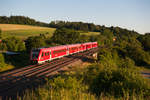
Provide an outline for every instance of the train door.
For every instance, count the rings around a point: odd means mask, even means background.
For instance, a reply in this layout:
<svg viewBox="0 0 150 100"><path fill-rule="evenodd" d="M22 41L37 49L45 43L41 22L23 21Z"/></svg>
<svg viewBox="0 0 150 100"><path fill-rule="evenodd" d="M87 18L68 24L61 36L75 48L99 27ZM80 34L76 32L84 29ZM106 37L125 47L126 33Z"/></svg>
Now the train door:
<svg viewBox="0 0 150 100"><path fill-rule="evenodd" d="M45 56L45 54L42 50L42 52L40 60L43 61Z"/></svg>
<svg viewBox="0 0 150 100"><path fill-rule="evenodd" d="M49 59L49 51L46 51L45 54L45 58L44 56L45 60L47 60Z"/></svg>
<svg viewBox="0 0 150 100"><path fill-rule="evenodd" d="M69 55L69 47L67 47L67 55Z"/></svg>
<svg viewBox="0 0 150 100"><path fill-rule="evenodd" d="M49 57L50 57L49 59L50 61L52 57L51 53L51 49L49 52Z"/></svg>

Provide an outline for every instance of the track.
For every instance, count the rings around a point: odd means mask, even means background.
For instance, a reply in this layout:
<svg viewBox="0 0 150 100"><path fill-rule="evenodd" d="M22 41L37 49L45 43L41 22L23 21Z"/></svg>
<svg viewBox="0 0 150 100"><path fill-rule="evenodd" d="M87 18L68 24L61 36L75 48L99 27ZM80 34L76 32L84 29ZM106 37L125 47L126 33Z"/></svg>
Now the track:
<svg viewBox="0 0 150 100"><path fill-rule="evenodd" d="M31 65L18 69L5 73L1 74L0 77L0 95L2 98L3 99L8 99L10 97L14 97L18 95L17 93L23 93L27 88L36 87L40 84L43 84L45 81L45 77L50 77L52 73L53 72L58 71L65 66L70 64L78 60L91 55L96 52L97 52L98 48L95 48L84 52L82 52L66 57L61 58L56 60L54 60L48 63L49 62L39 65Z"/></svg>

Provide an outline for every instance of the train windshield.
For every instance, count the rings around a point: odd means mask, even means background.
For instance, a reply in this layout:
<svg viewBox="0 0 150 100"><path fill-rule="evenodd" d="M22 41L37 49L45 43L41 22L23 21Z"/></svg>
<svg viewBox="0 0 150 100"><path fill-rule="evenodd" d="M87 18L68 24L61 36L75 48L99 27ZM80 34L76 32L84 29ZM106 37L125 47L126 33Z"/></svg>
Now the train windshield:
<svg viewBox="0 0 150 100"><path fill-rule="evenodd" d="M37 59L39 54L39 50L32 50L32 59Z"/></svg>

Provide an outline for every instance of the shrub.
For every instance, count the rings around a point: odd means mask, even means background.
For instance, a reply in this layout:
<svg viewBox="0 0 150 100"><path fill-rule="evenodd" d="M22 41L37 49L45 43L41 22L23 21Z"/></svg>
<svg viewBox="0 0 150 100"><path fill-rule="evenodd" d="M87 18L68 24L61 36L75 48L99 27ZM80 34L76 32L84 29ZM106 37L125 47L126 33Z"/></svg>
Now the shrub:
<svg viewBox="0 0 150 100"><path fill-rule="evenodd" d="M2 37L2 32L0 28L0 40Z"/></svg>
<svg viewBox="0 0 150 100"><path fill-rule="evenodd" d="M98 64L96 67L96 65L92 65L94 66L92 71L90 67L88 71L86 74L91 76L87 77L86 78L87 81L88 79L92 82L86 83L89 84L89 89L90 91L98 96L99 96L103 93L108 96L109 95L117 97L123 97L128 93L130 94L128 95L133 95L133 93L138 94L136 95L141 95L141 94L145 96L149 95L150 90L149 90L150 88L146 80L141 76L140 75L135 69L125 68L121 68L113 69L109 67L107 68L104 67L100 69L99 67L102 66ZM93 70L94 70L98 69L96 75ZM95 69L94 68L95 66ZM90 78L92 79L89 79Z"/></svg>
<svg viewBox="0 0 150 100"><path fill-rule="evenodd" d="M128 45L126 49L127 51L126 55L135 61L136 65L146 65L150 64L150 57L149 53L145 52L142 48L137 47L133 45Z"/></svg>
<svg viewBox="0 0 150 100"><path fill-rule="evenodd" d="M5 63L4 57L3 54L0 53L0 67L4 67Z"/></svg>
<svg viewBox="0 0 150 100"><path fill-rule="evenodd" d="M5 50L6 49L9 51L21 51L25 50L25 45L23 41L21 39L13 37L8 37L10 38L7 38L3 40L3 44L1 44L5 47L1 48Z"/></svg>
<svg viewBox="0 0 150 100"><path fill-rule="evenodd" d="M80 33L74 30L63 28L58 28L54 33L52 37L52 40L56 43L65 45L63 44L73 44L78 42L80 38Z"/></svg>
<svg viewBox="0 0 150 100"><path fill-rule="evenodd" d="M32 92L27 91L23 98L25 100L84 100L86 98L90 100L96 100L94 96L89 93L85 92L86 90L86 86L81 84L81 80L76 79L76 77L72 77L68 76L62 77L60 76L53 79L49 80L48 80L47 84L43 87L39 87L36 91Z"/></svg>
<svg viewBox="0 0 150 100"><path fill-rule="evenodd" d="M46 46L45 39L46 38L42 35L40 36L36 36L28 37L25 42L25 45L28 52L31 52L29 51L33 48L37 48Z"/></svg>

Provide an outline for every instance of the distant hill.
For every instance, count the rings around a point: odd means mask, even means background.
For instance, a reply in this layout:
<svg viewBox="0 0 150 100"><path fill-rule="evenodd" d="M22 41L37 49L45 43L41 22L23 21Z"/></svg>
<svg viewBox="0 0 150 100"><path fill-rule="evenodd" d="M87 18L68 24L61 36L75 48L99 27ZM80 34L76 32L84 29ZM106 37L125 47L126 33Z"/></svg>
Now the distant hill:
<svg viewBox="0 0 150 100"><path fill-rule="evenodd" d="M55 20L57 21L52 21L49 23L40 22L28 17L22 16L9 16L11 17L4 16L0 16L0 23L3 24L18 24L27 25L40 26L44 27L57 28L63 28L61 27L65 28L72 29L76 30L81 31L84 33L94 32L107 33L106 31L110 31L111 32L116 36L122 37L122 35L125 35L131 37L129 36L135 35L135 36L139 35L139 33L133 30L130 30L119 27L115 27L111 26L112 27L107 27L103 25L96 25L92 23L77 22L61 21ZM34 32L33 31L29 32L30 34L32 33L36 33L38 34L42 32L38 31L36 31ZM13 33L22 33L22 31L20 32L20 28L18 32L18 29L17 32L13 32Z"/></svg>
<svg viewBox="0 0 150 100"><path fill-rule="evenodd" d="M55 30L55 28L40 27L38 26L25 25L11 24L0 24L0 28L2 31L2 35L5 39L7 37L14 36L20 38L26 38L30 36L33 36L41 34L46 34L50 36L52 35L52 34Z"/></svg>

